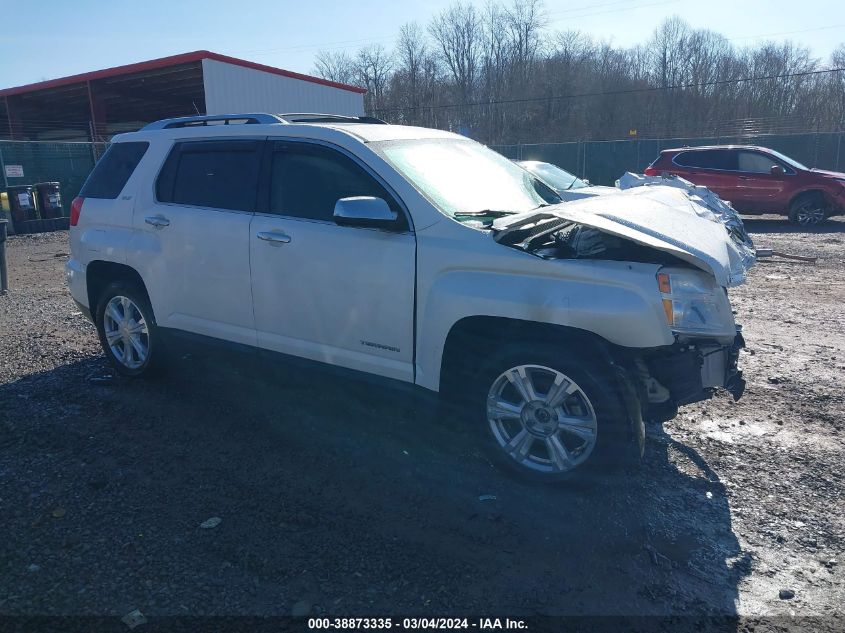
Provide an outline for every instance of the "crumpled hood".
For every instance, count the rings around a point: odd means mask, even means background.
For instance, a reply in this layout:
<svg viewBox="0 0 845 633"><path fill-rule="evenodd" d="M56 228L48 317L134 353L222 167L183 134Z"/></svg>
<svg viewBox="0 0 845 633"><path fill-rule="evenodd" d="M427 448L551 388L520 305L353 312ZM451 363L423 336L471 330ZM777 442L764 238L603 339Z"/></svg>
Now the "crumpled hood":
<svg viewBox="0 0 845 633"><path fill-rule="evenodd" d="M523 225L528 218L558 217L671 254L714 276L719 284L726 287L739 285L745 281L748 268L754 263L753 249L745 245L741 238L732 235L725 223L721 221L694 195L682 188L659 186L625 191L553 205L535 211L499 218L491 225L495 232L506 232L510 226Z"/></svg>
<svg viewBox="0 0 845 633"><path fill-rule="evenodd" d="M613 187L611 187L596 185L590 185L590 186L567 190L555 190L558 195L565 201L569 201L614 193L618 191Z"/></svg>

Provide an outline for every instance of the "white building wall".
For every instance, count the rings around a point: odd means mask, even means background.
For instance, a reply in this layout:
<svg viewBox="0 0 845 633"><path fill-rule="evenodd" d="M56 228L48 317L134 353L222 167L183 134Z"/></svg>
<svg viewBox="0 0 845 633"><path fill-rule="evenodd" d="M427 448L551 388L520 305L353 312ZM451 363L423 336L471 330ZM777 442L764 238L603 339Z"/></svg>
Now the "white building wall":
<svg viewBox="0 0 845 633"><path fill-rule="evenodd" d="M202 59L207 114L224 114L244 112L266 112L270 113L301 112L315 112L356 116L364 114L363 94L303 80L283 76L209 59Z"/></svg>

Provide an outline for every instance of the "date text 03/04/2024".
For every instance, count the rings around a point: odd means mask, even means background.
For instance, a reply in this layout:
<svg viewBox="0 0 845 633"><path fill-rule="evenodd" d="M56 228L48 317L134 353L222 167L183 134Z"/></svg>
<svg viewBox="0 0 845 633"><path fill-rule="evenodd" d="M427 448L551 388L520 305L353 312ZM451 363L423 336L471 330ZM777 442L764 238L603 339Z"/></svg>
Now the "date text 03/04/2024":
<svg viewBox="0 0 845 633"><path fill-rule="evenodd" d="M314 630L324 629L329 630L337 629L352 630L387 630L391 629L412 630L436 630L459 629L494 630L524 630L529 628L524 620L507 618L480 618L476 619L462 618L425 618L416 617L403 619L387 618L308 618L308 628Z"/></svg>

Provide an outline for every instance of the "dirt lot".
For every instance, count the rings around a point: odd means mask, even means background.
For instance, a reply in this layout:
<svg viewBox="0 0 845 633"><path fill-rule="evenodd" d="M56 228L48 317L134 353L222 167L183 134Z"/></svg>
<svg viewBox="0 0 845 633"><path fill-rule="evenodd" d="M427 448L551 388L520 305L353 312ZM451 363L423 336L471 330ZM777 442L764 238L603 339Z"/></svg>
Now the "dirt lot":
<svg viewBox="0 0 845 633"><path fill-rule="evenodd" d="M834 630L845 628L845 480L845 390L845 221L834 221L817 233L796 232L779 219L752 219L747 224L758 245L819 257L819 264L760 263L732 296L749 345L740 360L749 384L744 398L736 404L726 395L684 409L676 421L649 427L649 455L641 471L614 480L573 487L531 487L493 470L474 447L470 436L446 420L426 425L407 399L319 376L267 374L194 357L181 360L165 379L153 382L100 379L108 373L92 327L75 308L63 284L63 266L68 249L66 233L10 238L8 253L12 290L0 303L0 615L118 615L138 609L152 622L163 615L289 615L293 609L314 614L682 615L713 614L787 617L768 626L818 615L812 628ZM211 517L223 519L215 528L200 527ZM792 599L780 599L781 589L794 592Z"/></svg>

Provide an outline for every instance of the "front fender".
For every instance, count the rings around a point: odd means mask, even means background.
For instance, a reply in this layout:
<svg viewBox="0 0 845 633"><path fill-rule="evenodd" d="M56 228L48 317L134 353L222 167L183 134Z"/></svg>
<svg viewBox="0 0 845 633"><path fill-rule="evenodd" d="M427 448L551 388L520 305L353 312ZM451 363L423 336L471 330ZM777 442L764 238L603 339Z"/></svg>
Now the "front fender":
<svg viewBox="0 0 845 633"><path fill-rule="evenodd" d="M452 327L462 319L475 316L500 317L536 323L566 326L592 333L613 344L628 347L654 347L671 344L674 339L666 323L656 291L655 278L658 266L651 264L599 261L562 261L544 262L557 274L544 276L469 270L454 270L441 273L420 299L417 339L417 383L429 389L438 390L442 360L446 340Z"/></svg>

